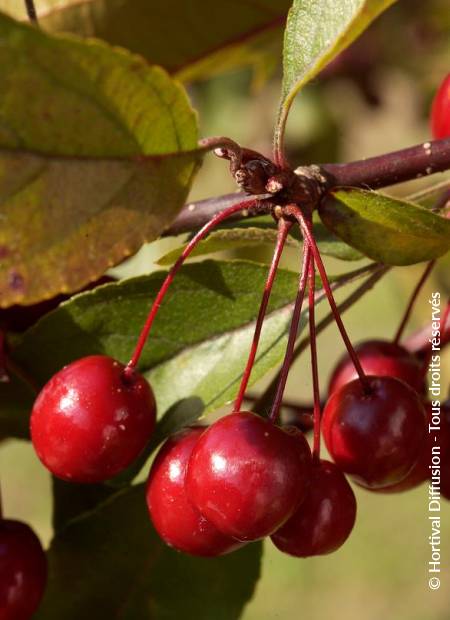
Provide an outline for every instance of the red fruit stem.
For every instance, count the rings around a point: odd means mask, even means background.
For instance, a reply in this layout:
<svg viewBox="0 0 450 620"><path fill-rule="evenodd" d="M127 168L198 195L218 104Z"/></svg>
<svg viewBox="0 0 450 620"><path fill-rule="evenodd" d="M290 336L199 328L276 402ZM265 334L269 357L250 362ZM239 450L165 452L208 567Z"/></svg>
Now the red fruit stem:
<svg viewBox="0 0 450 620"><path fill-rule="evenodd" d="M370 386L357 355L353 347L345 328L335 301L321 256L311 230L311 225L307 221L299 208L293 205L292 213L299 222L304 236L311 248L322 282L332 313L350 357L355 367L364 390L366 393L370 393Z"/></svg>
<svg viewBox="0 0 450 620"><path fill-rule="evenodd" d="M225 220L242 210L249 209L257 205L258 199L249 199L234 205L217 214L207 223L200 230L188 243L180 256L171 268L160 289L153 303L145 323L140 334L133 354L124 371L126 378L131 378L137 365L149 334L154 320L171 283L184 262L202 239L215 227Z"/></svg>
<svg viewBox="0 0 450 620"><path fill-rule="evenodd" d="M241 381L239 389L234 405L233 411L237 412L241 410L242 404L251 374L257 351L263 324L266 313L269 300L279 263L288 233L293 223L281 218L278 220L278 231L276 244L268 274L259 310L252 342L248 359Z"/></svg>
<svg viewBox="0 0 450 620"><path fill-rule="evenodd" d="M320 437L321 415L320 389L319 382L318 363L316 337L315 312L315 266L314 259L311 257L309 265L308 288L309 327L311 363L313 386L314 410L313 418L314 420L313 443L313 457L318 463L320 460Z"/></svg>
<svg viewBox="0 0 450 620"><path fill-rule="evenodd" d="M302 415L306 414L312 417L312 413L314 408L313 402L299 401L283 398L281 408L292 410L297 412ZM250 403L255 403L259 401L261 395L254 394L250 392L246 392L244 400Z"/></svg>
<svg viewBox="0 0 450 620"><path fill-rule="evenodd" d="M428 263L412 294L405 312L397 331L393 341L395 345L398 344L403 334L406 325L409 319L415 302L424 284L433 268L435 264L435 260Z"/></svg>
<svg viewBox="0 0 450 620"><path fill-rule="evenodd" d="M287 345L284 360L280 371L278 384L271 410L268 418L274 423L277 421L290 368L293 356L295 344L297 337L298 329L304 297L309 267L311 252L309 243L304 242L303 247L303 252L302 263L297 294L291 321Z"/></svg>
<svg viewBox="0 0 450 620"><path fill-rule="evenodd" d="M338 309L341 314L348 310L355 303L369 291L371 290L378 281L390 268L385 266L376 265L371 267L372 271L371 275L359 286L339 305ZM253 406L253 410L258 413L266 412L270 407L278 384L279 374L277 374L256 401ZM293 357L293 362L309 347L310 339L308 334L295 346ZM321 321L316 324L316 336L326 329L329 325L333 323L333 315L330 311ZM320 301L324 294L322 289L316 296L316 302Z"/></svg>

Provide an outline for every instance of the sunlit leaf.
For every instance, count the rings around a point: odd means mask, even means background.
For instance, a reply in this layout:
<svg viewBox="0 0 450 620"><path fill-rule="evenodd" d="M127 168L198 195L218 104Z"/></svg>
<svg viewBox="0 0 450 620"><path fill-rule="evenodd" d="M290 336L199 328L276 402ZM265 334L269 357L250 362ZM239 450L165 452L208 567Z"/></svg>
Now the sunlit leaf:
<svg viewBox="0 0 450 620"><path fill-rule="evenodd" d="M450 220L417 205L389 197L379 193L357 189L341 189L332 193L332 197L319 207L320 216L327 227L351 245L375 261L395 265L407 265L436 258L446 253L450 248Z"/></svg>
<svg viewBox="0 0 450 620"><path fill-rule="evenodd" d="M377 16L395 2L395 0L294 0L290 10L284 38L282 95L276 130L276 147L279 152L282 147L285 124L293 99L301 88L312 79L334 58L354 41L371 23Z"/></svg>
<svg viewBox="0 0 450 620"><path fill-rule="evenodd" d="M143 242L154 239L174 218L184 202L198 159L195 152L197 135L195 116L182 89L159 68L150 66L140 58L98 42L80 40L73 37L54 37L0 15L0 190L0 306L35 302L61 292L77 290L138 249Z"/></svg>

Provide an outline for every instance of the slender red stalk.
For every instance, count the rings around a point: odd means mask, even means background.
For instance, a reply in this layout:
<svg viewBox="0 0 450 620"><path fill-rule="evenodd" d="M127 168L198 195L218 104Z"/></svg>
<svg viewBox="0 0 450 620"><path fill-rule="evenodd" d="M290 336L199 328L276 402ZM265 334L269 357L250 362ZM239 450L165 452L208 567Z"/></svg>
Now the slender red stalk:
<svg viewBox="0 0 450 620"><path fill-rule="evenodd" d="M313 458L318 461L320 460L320 437L321 415L320 388L319 383L318 364L316 338L315 311L315 266L314 259L311 257L309 266L308 287L309 328L310 340L310 348L313 386L314 410L313 418L314 420L313 443Z"/></svg>
<svg viewBox="0 0 450 620"><path fill-rule="evenodd" d="M297 337L298 329L304 297L308 273L311 252L309 244L306 241L303 246L303 253L301 270L299 280L298 290L293 312L285 355L280 372L277 388L269 417L274 424L278 417L289 372L293 356L295 344Z"/></svg>
<svg viewBox="0 0 450 620"><path fill-rule="evenodd" d="M295 411L303 415L307 415L312 418L312 414L314 407L313 402L299 401L283 398L282 405L280 406L284 409L287 409ZM246 392L244 400L250 403L256 403L260 400L260 395L257 395L251 392Z"/></svg>
<svg viewBox="0 0 450 620"><path fill-rule="evenodd" d="M291 212L299 222L305 239L309 244L315 260L332 313L348 352L358 374L360 380L365 392L370 393L370 388L369 384L358 357L352 345L349 337L346 331L334 298L322 259L313 235L312 233L311 226L298 207L294 207Z"/></svg>
<svg viewBox="0 0 450 620"><path fill-rule="evenodd" d="M278 224L278 232L276 244L268 274L259 310L252 342L248 359L241 381L239 389L234 405L234 412L240 411L251 374L257 351L263 324L266 313L269 300L279 263L288 233L292 226L292 222L287 221L280 217Z"/></svg>
<svg viewBox="0 0 450 620"><path fill-rule="evenodd" d="M412 294L405 312L401 322L396 333L393 343L398 344L403 334L406 325L409 319L415 302L424 284L433 268L435 264L435 260L431 260L427 265Z"/></svg>
<svg viewBox="0 0 450 620"><path fill-rule="evenodd" d="M184 262L202 239L216 226L236 213L242 210L251 208L257 205L258 200L254 199L250 199L241 202L228 208L214 216L209 222L202 227L186 246L180 256L171 268L158 293L154 301L142 330L139 336L134 352L124 372L126 377L131 377L140 357L151 329L154 320L171 283Z"/></svg>

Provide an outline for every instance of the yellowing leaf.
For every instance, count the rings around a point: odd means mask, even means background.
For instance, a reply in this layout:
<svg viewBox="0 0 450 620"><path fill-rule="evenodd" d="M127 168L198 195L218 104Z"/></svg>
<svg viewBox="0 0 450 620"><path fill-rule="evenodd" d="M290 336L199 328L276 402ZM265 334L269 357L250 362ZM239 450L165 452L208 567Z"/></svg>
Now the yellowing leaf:
<svg viewBox="0 0 450 620"><path fill-rule="evenodd" d="M183 204L198 161L196 118L181 87L159 68L150 66L140 58L96 41L85 41L72 37L54 37L0 15L0 290L0 306L32 303L60 292L78 289L139 248L142 243L154 239L172 221Z"/></svg>

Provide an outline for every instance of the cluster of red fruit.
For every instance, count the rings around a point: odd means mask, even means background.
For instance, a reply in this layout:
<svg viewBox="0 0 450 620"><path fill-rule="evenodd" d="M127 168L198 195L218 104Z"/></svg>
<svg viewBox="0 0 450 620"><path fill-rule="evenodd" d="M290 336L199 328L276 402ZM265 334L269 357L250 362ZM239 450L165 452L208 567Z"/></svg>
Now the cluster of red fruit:
<svg viewBox="0 0 450 620"><path fill-rule="evenodd" d="M349 535L355 522L356 504L353 492L344 475L348 474L360 485L372 491L395 492L413 488L430 477L432 436L428 432L432 411L431 403L421 404L424 385L423 364L401 346L386 341L369 341L357 347L363 368L367 374L368 392L354 373L352 362L347 357L340 362L332 376L329 399L323 412L322 431L334 463L313 458L302 432L289 428L280 428L251 412L240 412L225 416L208 428L194 427L182 431L167 441L154 461L147 484L147 502L154 525L163 539L176 548L195 555L218 555L234 550L237 546L269 535L280 550L299 557L330 553L340 547ZM440 442L443 464L442 475L448 487L450 480L450 406L442 409Z"/></svg>
<svg viewBox="0 0 450 620"><path fill-rule="evenodd" d="M346 357L338 364L332 376L321 425L326 444L334 463L313 458L305 436L293 427L282 428L251 412L241 411L225 416L208 428L196 426L185 429L168 439L153 462L147 485L147 503L154 526L167 544L187 553L204 556L216 556L234 550L246 542L269 536L282 551L301 557L328 553L338 548L352 531L356 514L356 500L344 472L360 485L373 491L394 492L412 488L429 478L433 435L427 431L434 409L429 401L424 409L426 364L401 346L388 341L369 341L355 348L366 376L367 386L358 378L351 359ZM134 460L146 445L154 427L156 406L150 386L137 372L127 378L126 367L106 356L91 356L72 363L54 376L41 392L34 406L31 421L33 443L41 460L57 477L77 482L99 482L116 475ZM442 481L444 488L450 484L450 408L443 407L441 418Z"/></svg>
<svg viewBox="0 0 450 620"><path fill-rule="evenodd" d="M340 547L351 533L356 517L356 499L344 474L348 474L356 483L372 491L394 492L410 489L428 478L433 439L428 430L436 414L434 404L425 401L427 365L395 342L371 341L353 349L340 319L307 217L298 208L284 211L279 218L278 240L262 301L250 355L233 412L206 428L199 426L188 427L167 440L152 465L146 491L149 512L156 530L168 544L183 552L201 556L219 556L268 535L281 551L300 557L330 553ZM193 248L217 224L250 204L245 201L216 216L193 238L170 271L157 296L130 362L126 365L100 354L75 361L53 376L37 397L31 416L31 438L39 458L55 476L71 482L94 483L112 478L133 462L147 445L155 425L156 405L150 385L135 369L155 316L173 277ZM298 219L305 239L302 272L279 386L270 418L263 418L241 407L256 350L268 300L284 241L293 223L285 215ZM36 610L43 593L46 577L46 558L36 537L27 525L0 519L0 616L1 620L26 619ZM307 279L309 283L309 314L314 393L314 448L312 453L303 433L294 427L280 427L276 423L296 335ZM325 290L350 356L339 363L330 382L329 397L321 416L315 346L314 297L314 268L318 267ZM440 420L440 435L443 495L450 496L450 407L443 407ZM448 127L449 81L447 77L434 106L434 129L438 136ZM333 462L320 459L320 431L322 433ZM254 166L268 165L266 159L254 160L249 150L248 174Z"/></svg>

